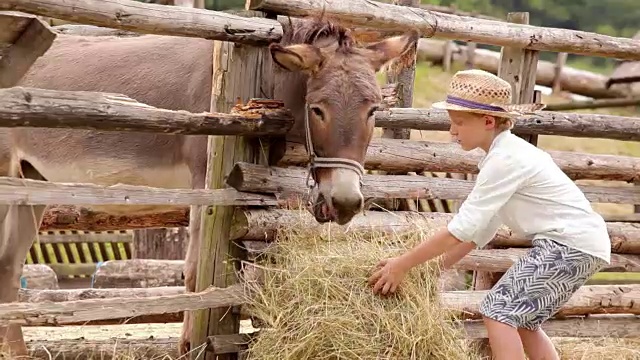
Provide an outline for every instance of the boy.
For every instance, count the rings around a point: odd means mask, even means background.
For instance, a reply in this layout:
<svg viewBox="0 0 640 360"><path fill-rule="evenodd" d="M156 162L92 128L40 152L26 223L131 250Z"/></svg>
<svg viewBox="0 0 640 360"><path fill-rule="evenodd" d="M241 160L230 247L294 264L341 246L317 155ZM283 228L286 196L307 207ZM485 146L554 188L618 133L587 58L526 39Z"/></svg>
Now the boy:
<svg viewBox="0 0 640 360"><path fill-rule="evenodd" d="M442 259L444 268L451 266L475 248L481 248L493 239L499 227L503 223L515 232L532 240L532 248L509 269L483 300L480 307L495 360L525 360L524 353L531 359L560 359L555 348L540 326L550 317L594 274L610 261L611 246L605 222L591 207L588 201L573 181L566 176L547 153L511 133L514 119L522 112L536 111L544 106L537 104L511 105L511 85L493 74L480 70L467 70L456 73L452 80L446 101L436 103L432 107L448 110L451 123L450 134L466 152L480 147L486 154L479 164L479 172L473 188L447 227L401 256L382 260L368 281L374 292L384 294L395 291L404 276L411 268L444 254Z"/></svg>

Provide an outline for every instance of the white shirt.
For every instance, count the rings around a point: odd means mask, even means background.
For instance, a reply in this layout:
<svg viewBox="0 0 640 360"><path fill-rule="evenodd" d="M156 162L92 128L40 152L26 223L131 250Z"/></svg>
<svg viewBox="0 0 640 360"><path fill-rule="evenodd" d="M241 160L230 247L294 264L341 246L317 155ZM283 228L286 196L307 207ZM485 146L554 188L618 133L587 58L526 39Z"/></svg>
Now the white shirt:
<svg viewBox="0 0 640 360"><path fill-rule="evenodd" d="M479 171L474 187L448 225L448 230L461 241L475 242L479 249L491 241L503 223L517 234L530 240L540 237L545 237L610 262L611 242L604 219L594 211L586 197L573 181L557 166L549 154L507 130L496 136L488 152L478 165Z"/></svg>

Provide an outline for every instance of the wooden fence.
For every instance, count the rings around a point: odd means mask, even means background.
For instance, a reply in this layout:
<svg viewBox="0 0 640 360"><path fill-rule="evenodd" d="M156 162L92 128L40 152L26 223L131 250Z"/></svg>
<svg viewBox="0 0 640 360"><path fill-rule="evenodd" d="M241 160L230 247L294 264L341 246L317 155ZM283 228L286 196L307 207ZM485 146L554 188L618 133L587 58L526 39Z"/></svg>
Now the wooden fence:
<svg viewBox="0 0 640 360"><path fill-rule="evenodd" d="M138 283L142 288L116 288L115 282L107 283L109 288L61 290L20 290L20 302L0 305L0 321L30 326L120 322L131 317L148 321L181 321L182 311L195 311L191 349L206 344L209 356L227 354L218 358L235 358L250 335L238 333L240 314L228 310L242 306L242 286L233 278L213 276L223 271L233 241L242 241L257 253L276 235L279 227L304 222L311 228L326 229L305 213L282 209L274 194L298 195L304 187L306 157L303 147L291 144L279 167L268 169L253 162L242 135L262 136L285 133L294 121L287 110L272 104L232 107L237 96L244 100L263 95L255 93L256 84L268 81L247 70L269 41L278 41L282 35L281 23L257 13L250 17L190 8L175 10L164 6L123 0L69 0L62 3L56 0L3 0L0 10L14 10L76 22L138 32L217 39L214 55L214 73L225 56L225 79L216 79L227 86L213 94L211 113L199 114L156 109L116 94L67 92L15 87L0 90L0 119L7 128L31 126L211 135L210 150L233 148L236 154L209 155L208 170L217 169L204 190L163 189L124 185L107 187L90 184L68 184L0 178L0 202L7 204L51 204L42 229L69 228L97 230L98 226L114 229L183 226L189 223L188 205L204 205L203 228L208 230L201 243L196 293L185 293L176 274L182 263L153 260L116 260L102 264L96 272L137 267L148 274L159 268L168 269L170 285ZM327 4L316 0L264 0L248 2L248 9L293 16L324 14L348 24L393 32L416 26L426 36L437 34L450 38L504 46L501 76L513 84L519 102L533 98L531 75L536 73L537 51L552 51L640 60L640 42L590 33L474 19L387 4L377 4L364 0ZM609 337L637 337L639 333L640 285L583 286L545 328L550 336ZM474 174L480 153L464 153L453 144L378 137L369 146L365 168L398 174L427 171ZM514 131L535 143L537 134L559 134L638 141L638 119L547 112L519 121ZM473 186L473 180L368 174L364 181L365 196L421 200L445 199L462 200ZM572 179L639 181L640 177L640 157L586 154L556 151L550 155ZM492 243L495 248L475 250L456 267L478 273L504 272L529 244L503 227ZM389 212L368 211L366 216L356 216L348 232L407 232L420 222L447 221L451 214L404 211ZM376 114L376 126L392 129L446 130L447 114L430 109L414 109L406 106L386 109ZM639 271L640 226L629 223L610 221L607 225L612 239L613 262L605 271ZM70 204L168 204L182 208L166 218L110 218L108 214L85 214ZM477 281L473 290L442 293L444 305L469 313L466 330L470 338L487 338L477 310L488 284ZM638 188L580 185L591 202L640 203ZM104 102L119 108L115 111L91 111ZM238 52L235 43L256 45ZM514 71L503 64L508 61L519 66ZM334 226L332 231L348 231Z"/></svg>

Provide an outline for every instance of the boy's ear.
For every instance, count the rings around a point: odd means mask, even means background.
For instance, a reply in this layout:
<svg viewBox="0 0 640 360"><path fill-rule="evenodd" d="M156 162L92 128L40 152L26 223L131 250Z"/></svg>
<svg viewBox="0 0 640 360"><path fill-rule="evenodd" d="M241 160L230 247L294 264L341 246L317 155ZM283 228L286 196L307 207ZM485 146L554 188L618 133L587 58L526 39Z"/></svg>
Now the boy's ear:
<svg viewBox="0 0 640 360"><path fill-rule="evenodd" d="M366 49L370 51L370 61L375 70L378 71L387 63L403 55L416 44L420 37L418 30L412 30L402 35L391 37L373 44L367 46Z"/></svg>
<svg viewBox="0 0 640 360"><path fill-rule="evenodd" d="M491 115L483 114L482 116L486 127L492 129L496 128L497 124L497 119L496 117Z"/></svg>

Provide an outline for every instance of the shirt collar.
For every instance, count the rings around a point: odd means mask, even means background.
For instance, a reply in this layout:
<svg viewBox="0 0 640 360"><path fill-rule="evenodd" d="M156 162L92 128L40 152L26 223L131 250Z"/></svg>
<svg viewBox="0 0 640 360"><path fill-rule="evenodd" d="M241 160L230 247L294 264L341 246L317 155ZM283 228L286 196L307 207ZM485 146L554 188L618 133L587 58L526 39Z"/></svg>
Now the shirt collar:
<svg viewBox="0 0 640 360"><path fill-rule="evenodd" d="M506 138L511 135L511 131L509 130L505 130L501 132L493 139L493 140L488 151L478 164L478 168L481 169L485 162L488 154Z"/></svg>

